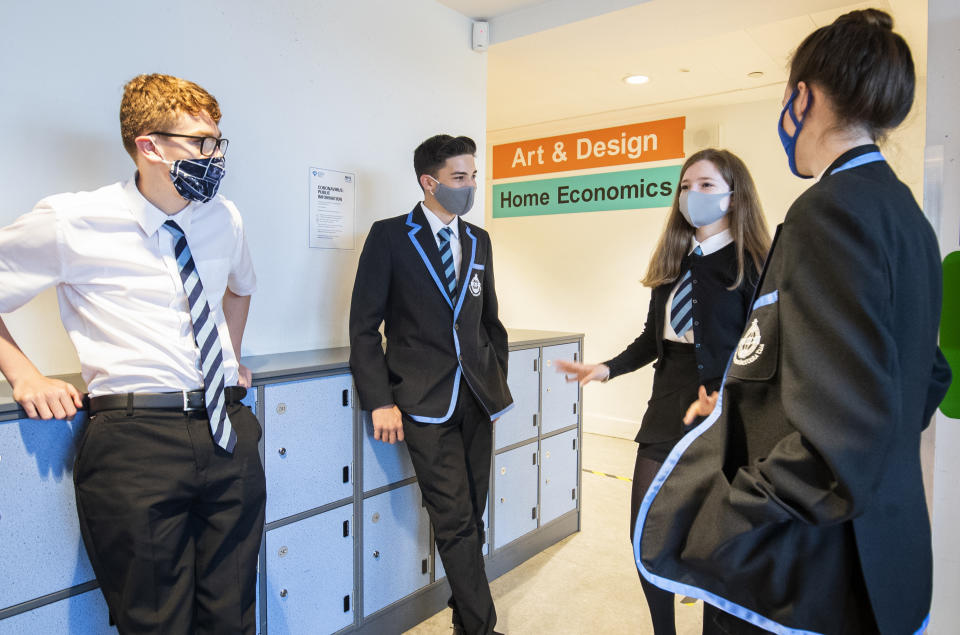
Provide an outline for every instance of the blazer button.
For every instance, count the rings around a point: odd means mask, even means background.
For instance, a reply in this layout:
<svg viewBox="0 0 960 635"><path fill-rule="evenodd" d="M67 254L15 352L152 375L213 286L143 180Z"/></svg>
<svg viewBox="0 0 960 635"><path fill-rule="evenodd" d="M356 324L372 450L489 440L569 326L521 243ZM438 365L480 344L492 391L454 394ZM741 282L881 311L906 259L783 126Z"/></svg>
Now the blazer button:
<svg viewBox="0 0 960 635"><path fill-rule="evenodd" d="M703 369L703 365L702 364L698 364L698 369L701 370Z"/></svg>
<svg viewBox="0 0 960 635"><path fill-rule="evenodd" d="M697 304L698 302L699 301L695 298L693 299L692 300L692 304Z"/></svg>
<svg viewBox="0 0 960 635"><path fill-rule="evenodd" d="M700 324L700 322L696 320L695 320L693 324L695 325L693 326L699 326Z"/></svg>
<svg viewBox="0 0 960 635"><path fill-rule="evenodd" d="M697 284L698 282L698 280L694 278L693 280L692 278L692 284Z"/></svg>
<svg viewBox="0 0 960 635"><path fill-rule="evenodd" d="M696 349L700 349L701 347L701 343L696 343L695 345Z"/></svg>
<svg viewBox="0 0 960 635"><path fill-rule="evenodd" d="M455 328L456 331L459 331L459 324L455 324L454 328Z"/></svg>

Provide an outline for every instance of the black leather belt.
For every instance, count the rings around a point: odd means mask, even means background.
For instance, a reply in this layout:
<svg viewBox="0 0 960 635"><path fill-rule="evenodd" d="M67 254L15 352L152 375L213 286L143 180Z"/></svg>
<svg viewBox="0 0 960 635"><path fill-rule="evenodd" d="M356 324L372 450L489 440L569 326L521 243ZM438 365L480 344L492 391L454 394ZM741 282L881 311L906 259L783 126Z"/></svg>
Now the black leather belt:
<svg viewBox="0 0 960 635"><path fill-rule="evenodd" d="M99 411L116 410L151 409L172 410L187 412L194 411L201 411L205 409L204 392L199 390L162 393L130 393L98 396L89 398L89 411L91 415ZM224 395L227 403L241 401L246 395L246 389L238 386L225 387Z"/></svg>

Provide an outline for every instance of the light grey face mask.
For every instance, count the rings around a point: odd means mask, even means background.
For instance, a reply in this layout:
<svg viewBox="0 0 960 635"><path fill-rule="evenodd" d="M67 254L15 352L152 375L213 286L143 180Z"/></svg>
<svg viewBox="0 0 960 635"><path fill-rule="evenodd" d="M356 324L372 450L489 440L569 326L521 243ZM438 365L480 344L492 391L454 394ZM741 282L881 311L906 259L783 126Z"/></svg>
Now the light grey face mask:
<svg viewBox="0 0 960 635"><path fill-rule="evenodd" d="M438 184L437 188L433 195L436 199L447 211L458 216L462 216L468 213L473 206L476 188L475 186L466 186L458 188L453 188L446 186L430 175L426 175Z"/></svg>
<svg viewBox="0 0 960 635"><path fill-rule="evenodd" d="M679 196L679 210L689 224L696 228L712 224L726 215L729 209L731 191L720 193L710 194L688 190L683 190Z"/></svg>

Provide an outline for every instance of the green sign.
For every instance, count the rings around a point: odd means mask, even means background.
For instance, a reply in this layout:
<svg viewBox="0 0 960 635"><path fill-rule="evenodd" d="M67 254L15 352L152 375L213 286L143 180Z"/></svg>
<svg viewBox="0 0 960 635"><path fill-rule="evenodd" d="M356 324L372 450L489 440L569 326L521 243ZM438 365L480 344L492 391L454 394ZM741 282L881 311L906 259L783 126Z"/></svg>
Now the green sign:
<svg viewBox="0 0 960 635"><path fill-rule="evenodd" d="M660 167L519 182L494 185L492 207L495 218L668 207L672 204L675 189L679 180L681 165Z"/></svg>

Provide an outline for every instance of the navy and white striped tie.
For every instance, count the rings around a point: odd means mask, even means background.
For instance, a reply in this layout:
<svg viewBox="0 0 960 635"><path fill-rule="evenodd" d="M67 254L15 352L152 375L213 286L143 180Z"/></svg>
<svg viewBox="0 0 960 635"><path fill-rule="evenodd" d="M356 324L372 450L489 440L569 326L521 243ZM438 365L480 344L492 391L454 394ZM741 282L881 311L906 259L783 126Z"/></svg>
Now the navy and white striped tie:
<svg viewBox="0 0 960 635"><path fill-rule="evenodd" d="M691 270L688 269L680 281L675 291L671 309L670 324L679 338L683 338L686 332L692 327L693 319L692 307L693 303L693 286ZM702 256L702 251L698 245L692 253L697 256Z"/></svg>
<svg viewBox="0 0 960 635"><path fill-rule="evenodd" d="M455 266L451 245L451 241L453 234L452 230L448 227L443 227L438 232L438 236L440 240L439 247L440 255L449 296L453 302L456 298L456 288L457 284Z"/></svg>
<svg viewBox="0 0 960 635"><path fill-rule="evenodd" d="M228 452L232 453L237 441L237 435L226 413L225 384L223 368L223 354L214 317L209 306L184 233L176 222L169 220L164 223L164 228L172 234L174 241L174 253L179 269L181 279L188 299L195 340L200 353L200 362L204 383L205 406L209 417L209 423L214 442Z"/></svg>

